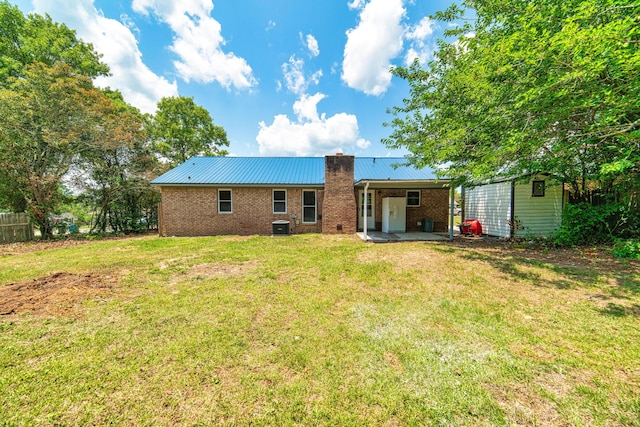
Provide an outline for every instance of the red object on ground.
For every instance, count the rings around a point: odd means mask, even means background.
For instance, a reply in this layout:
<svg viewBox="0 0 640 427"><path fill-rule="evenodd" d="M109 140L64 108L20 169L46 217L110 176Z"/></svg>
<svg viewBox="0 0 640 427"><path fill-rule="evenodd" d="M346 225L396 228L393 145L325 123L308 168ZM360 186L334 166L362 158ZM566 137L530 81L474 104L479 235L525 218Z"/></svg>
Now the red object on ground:
<svg viewBox="0 0 640 427"><path fill-rule="evenodd" d="M460 225L460 232L463 234L467 234L482 235L482 228L481 223L477 220L473 219L469 219L464 221Z"/></svg>

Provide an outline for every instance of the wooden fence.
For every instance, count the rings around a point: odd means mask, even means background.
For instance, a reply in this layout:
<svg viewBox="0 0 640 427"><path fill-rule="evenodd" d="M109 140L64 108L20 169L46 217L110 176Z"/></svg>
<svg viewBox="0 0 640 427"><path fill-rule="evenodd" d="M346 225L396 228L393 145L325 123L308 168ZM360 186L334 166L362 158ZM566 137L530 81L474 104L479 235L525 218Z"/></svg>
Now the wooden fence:
<svg viewBox="0 0 640 427"><path fill-rule="evenodd" d="M4 244L9 243L33 240L34 236L33 226L30 221L28 213L13 213L11 214L0 214L0 244Z"/></svg>

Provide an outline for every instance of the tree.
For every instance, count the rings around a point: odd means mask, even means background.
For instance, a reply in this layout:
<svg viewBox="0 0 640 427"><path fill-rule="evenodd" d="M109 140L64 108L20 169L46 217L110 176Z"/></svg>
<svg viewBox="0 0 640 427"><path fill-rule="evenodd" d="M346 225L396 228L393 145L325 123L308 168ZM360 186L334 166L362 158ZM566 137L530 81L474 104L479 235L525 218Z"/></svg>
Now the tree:
<svg viewBox="0 0 640 427"><path fill-rule="evenodd" d="M50 68L43 64L26 65L22 78L9 78L9 89L0 89L0 168L12 184L12 190L20 193L25 201L33 219L39 227L43 237L49 237L53 234L49 217L60 197L61 179L69 170L71 165L81 152L91 129L90 110L100 95L89 78L75 74L68 66L61 64Z"/></svg>
<svg viewBox="0 0 640 427"><path fill-rule="evenodd" d="M11 174L5 170L0 170L0 212L4 210L10 212L25 212L27 209L26 201L22 194L11 181Z"/></svg>
<svg viewBox="0 0 640 427"><path fill-rule="evenodd" d="M91 136L93 142L83 156L83 170L87 176L82 176L78 183L79 187L83 188L92 202L96 214L93 221L92 232L106 232L108 228L113 231L127 233L147 230L150 223L156 220L155 215L160 193L150 187L150 178L154 178L154 172L157 168L157 161L150 148L144 127L145 120L139 110L125 102L120 92L106 89L96 112L94 126L96 130Z"/></svg>
<svg viewBox="0 0 640 427"><path fill-rule="evenodd" d="M63 24L53 22L49 15L42 16L37 14L31 14L25 17L18 7L12 5L6 0L0 2L0 85L6 85L10 77L22 77L26 64L41 63L51 67L60 63L65 63L75 72L93 78L102 75L107 75L109 71L108 67L100 61L101 55L94 51L93 46L78 39L74 30L70 29Z"/></svg>
<svg viewBox="0 0 640 427"><path fill-rule="evenodd" d="M31 14L25 17L19 9L3 0L0 4L0 167L0 193L0 203L2 207L17 210L26 207L41 230L43 237L51 236L51 225L48 217L59 200L62 178L82 150L80 146L89 130L86 126L88 109L98 95L92 85L91 78L108 73L108 67L100 61L100 55L94 51L92 46L83 42L77 38L74 31L61 24L54 23L49 16Z"/></svg>
<svg viewBox="0 0 640 427"><path fill-rule="evenodd" d="M159 155L168 160L171 166L175 166L196 155L224 155L228 153L220 148L229 144L225 130L221 127L214 124L208 111L204 108L196 105L191 97L177 96L179 97L165 97L160 100L157 106L157 111L149 126L149 132L154 143L154 149Z"/></svg>
<svg viewBox="0 0 640 427"><path fill-rule="evenodd" d="M401 107L393 107L392 135L383 141L391 148L408 148L410 162L420 166L438 166L442 174L462 182L489 179L499 175L519 175L530 172L543 171L570 185L576 199L586 199L594 186L604 193L625 191L627 195L640 186L640 80L640 4L621 0L543 0L534 2L518 0L466 0L461 7L455 5L434 17L444 21L456 21L464 16L466 8L475 10L476 19L445 34L456 38L453 42L440 41L433 60L424 68L416 62L408 68L398 67L392 72L410 83L410 95Z"/></svg>

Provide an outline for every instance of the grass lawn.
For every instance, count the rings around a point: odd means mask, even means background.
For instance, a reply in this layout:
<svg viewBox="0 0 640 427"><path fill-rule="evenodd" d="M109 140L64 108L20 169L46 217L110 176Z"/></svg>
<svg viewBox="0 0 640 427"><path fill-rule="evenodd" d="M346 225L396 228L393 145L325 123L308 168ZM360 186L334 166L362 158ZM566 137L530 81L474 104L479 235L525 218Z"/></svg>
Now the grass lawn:
<svg viewBox="0 0 640 427"><path fill-rule="evenodd" d="M640 426L640 264L617 262L600 250L537 252L495 244L427 243L366 244L349 236L302 235L283 238L257 237L164 238L151 236L73 244L8 245L0 248L0 418L0 425L436 425L527 425Z"/></svg>

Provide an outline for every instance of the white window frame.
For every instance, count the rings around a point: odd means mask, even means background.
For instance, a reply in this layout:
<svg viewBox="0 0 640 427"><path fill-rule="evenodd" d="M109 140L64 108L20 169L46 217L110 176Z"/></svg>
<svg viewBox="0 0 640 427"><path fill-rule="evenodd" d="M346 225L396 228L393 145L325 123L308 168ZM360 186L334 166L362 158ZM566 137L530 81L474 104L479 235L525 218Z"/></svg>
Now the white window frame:
<svg viewBox="0 0 640 427"><path fill-rule="evenodd" d="M302 190L302 201L301 199L302 210L301 214L302 218L302 224L316 224L318 219L318 207L317 190ZM314 207L314 221L310 222L305 220L305 207ZM310 192L314 193L314 205L305 205L305 201L304 197L306 192Z"/></svg>
<svg viewBox="0 0 640 427"><path fill-rule="evenodd" d="M233 212L233 193L231 189L218 189L218 198L217 202L218 208L218 213L221 214L232 214ZM221 200L220 193L224 191L228 191L230 196L229 200ZM228 202L230 205L230 210L228 211L222 211L221 208L221 202Z"/></svg>
<svg viewBox="0 0 640 427"><path fill-rule="evenodd" d="M287 214L288 210L288 194L286 189L273 189L272 192L272 213L275 214ZM275 197L275 192L284 192L284 200L276 200ZM276 211L275 206L276 208L276 202L279 203L283 203L284 201L284 211Z"/></svg>
<svg viewBox="0 0 640 427"><path fill-rule="evenodd" d="M406 190L406 193L407 207L420 207L421 205L421 190ZM409 204L409 198L410 200L409 193L411 192L417 192L418 194L418 204Z"/></svg>

